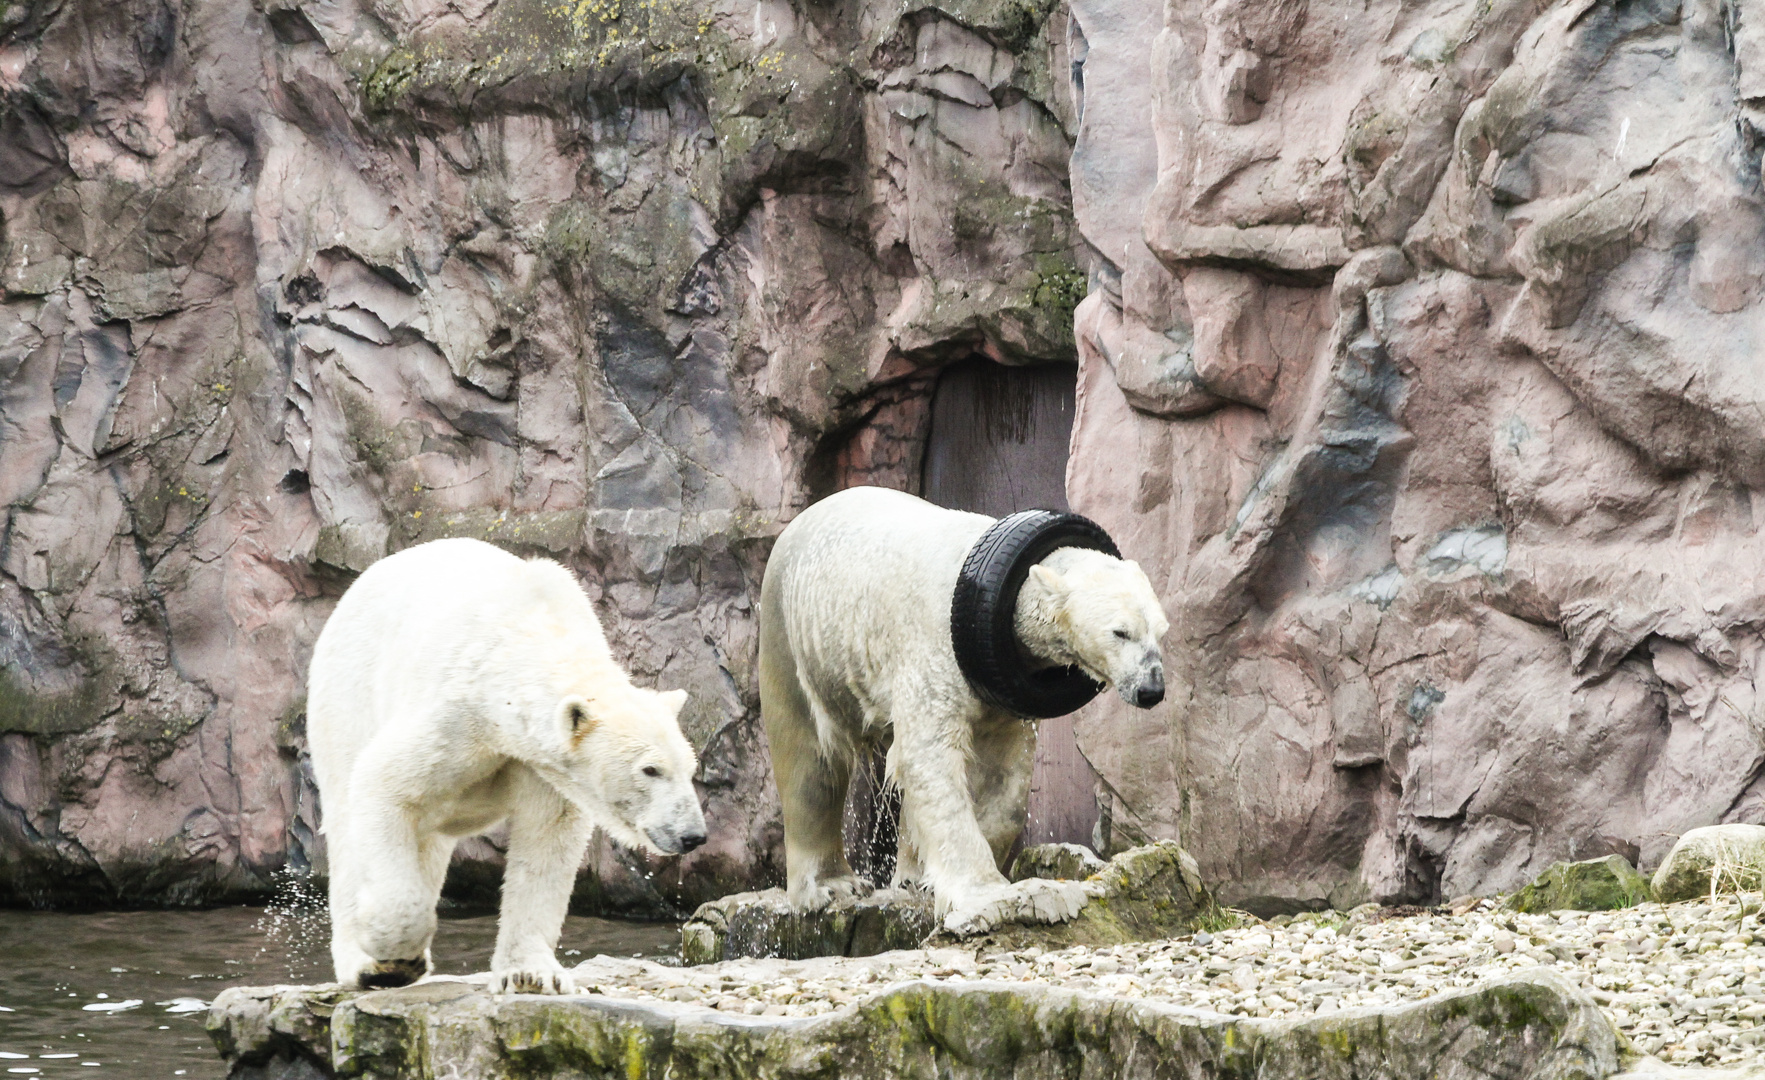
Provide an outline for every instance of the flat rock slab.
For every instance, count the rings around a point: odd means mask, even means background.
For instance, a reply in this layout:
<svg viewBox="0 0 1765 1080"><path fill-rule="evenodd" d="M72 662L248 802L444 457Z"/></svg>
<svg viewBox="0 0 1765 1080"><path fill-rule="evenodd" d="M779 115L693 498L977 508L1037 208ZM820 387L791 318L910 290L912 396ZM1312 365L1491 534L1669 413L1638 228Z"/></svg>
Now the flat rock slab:
<svg viewBox="0 0 1765 1080"><path fill-rule="evenodd" d="M1486 1080L1603 1080L1620 1069L1618 1038L1611 1024L1584 993L1550 971L1538 970L1398 1008L1346 1011L1299 1021L1252 1020L1055 988L980 982L961 984L914 982L892 986L832 1013L809 1019L734 1016L698 1006L622 1000L606 996L494 996L476 982L435 981L395 990L347 993L332 987L232 988L216 998L208 1024L236 1080L309 1080L338 1077L426 1080L459 1077L489 1080L618 1075L634 1080L757 1080L787 1075L853 1078L940 1078L1152 1076L1320 1080Z"/></svg>
<svg viewBox="0 0 1765 1080"><path fill-rule="evenodd" d="M688 964L703 964L744 957L799 959L822 956L863 956L926 944L953 944L959 938L939 930L930 894L916 889L890 889L837 902L818 912L793 911L781 888L733 895L702 905L682 928L682 958ZM1194 860L1177 845L1165 842L1125 851L1107 863L1080 860L1054 844L1044 860L1019 858L1018 866L1083 869L1085 902L1073 918L1051 924L1006 919L982 934L965 936L959 940L1000 948L1098 946L1165 937L1188 932L1196 918L1214 907ZM1032 856L1041 849L1028 849L1023 856Z"/></svg>
<svg viewBox="0 0 1765 1080"><path fill-rule="evenodd" d="M784 889L773 889L735 894L701 905L681 929L682 959L688 964L703 964L741 957L774 957L793 959L827 956L867 956L891 950L917 948L937 927L931 897L918 889L889 889L840 900L817 912L797 912L789 905Z"/></svg>

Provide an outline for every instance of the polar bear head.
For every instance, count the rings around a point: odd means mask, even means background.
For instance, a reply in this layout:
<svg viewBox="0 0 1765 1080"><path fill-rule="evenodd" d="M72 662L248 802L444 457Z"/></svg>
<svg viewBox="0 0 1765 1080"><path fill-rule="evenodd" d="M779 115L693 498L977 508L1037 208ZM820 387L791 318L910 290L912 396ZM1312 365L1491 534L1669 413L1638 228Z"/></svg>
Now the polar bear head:
<svg viewBox="0 0 1765 1080"><path fill-rule="evenodd" d="M664 854L679 854L693 850L707 841L706 824L693 783L697 758L678 725L678 715L688 696L681 690L658 692L619 682L597 682L591 692L568 693L556 705L553 733L561 752L547 778L615 840L627 846Z"/></svg>
<svg viewBox="0 0 1765 1080"><path fill-rule="evenodd" d="M1086 549L1062 548L1031 568L1025 590L1030 627L1020 621L1020 636L1031 650L1054 661L1078 666L1099 681L1114 687L1125 701L1140 708L1151 708L1164 698L1164 677L1160 640L1170 626L1148 578L1136 563Z"/></svg>

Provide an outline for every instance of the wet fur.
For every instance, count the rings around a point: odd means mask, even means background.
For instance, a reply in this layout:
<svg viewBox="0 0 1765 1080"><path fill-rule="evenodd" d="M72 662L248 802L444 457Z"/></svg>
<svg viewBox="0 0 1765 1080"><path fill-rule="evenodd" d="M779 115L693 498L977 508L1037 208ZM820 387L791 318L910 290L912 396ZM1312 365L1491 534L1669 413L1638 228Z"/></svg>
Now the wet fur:
<svg viewBox="0 0 1765 1080"><path fill-rule="evenodd" d="M508 822L509 844L492 976L496 988L568 993L573 985L554 954L577 867L596 826L627 845L672 854L702 844L706 829L693 784L696 760L676 721L686 694L635 688L611 656L592 608L572 574L549 560L524 561L476 540L441 540L409 549L371 566L344 595L314 648L308 703L308 730L328 847L334 966L340 983L376 987L405 985L428 972L438 895L456 840Z"/></svg>
<svg viewBox="0 0 1765 1080"><path fill-rule="evenodd" d="M897 882L914 881L934 890L938 910L960 925L1010 892L999 865L1023 827L1035 746L1034 724L988 708L973 694L957 667L948 632L951 598L964 556L994 519L940 508L901 492L854 487L805 510L781 535L770 558L761 594L760 700L784 813L788 895L799 909L813 909L861 889L844 855L841 827L848 785L859 747L890 742L886 771L903 796ZM1077 664L1137 704L1164 687L1158 640L1169 627L1149 582L1136 565L1098 553L1062 547L1033 569L1020 595L1016 624L1021 642L1047 663Z"/></svg>

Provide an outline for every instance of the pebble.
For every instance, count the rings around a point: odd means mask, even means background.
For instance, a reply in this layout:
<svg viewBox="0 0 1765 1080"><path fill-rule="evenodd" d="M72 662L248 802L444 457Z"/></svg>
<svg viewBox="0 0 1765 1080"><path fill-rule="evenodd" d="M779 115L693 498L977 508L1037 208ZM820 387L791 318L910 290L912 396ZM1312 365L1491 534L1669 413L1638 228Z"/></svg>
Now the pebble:
<svg viewBox="0 0 1765 1080"><path fill-rule="evenodd" d="M1639 1052L1676 1064L1725 1067L1765 1063L1765 928L1761 928L1759 893L1666 905L1650 903L1619 911L1517 914L1488 901L1418 914L1392 915L1368 905L1349 915L1328 912L1263 923L1246 916L1242 926L1180 938L1109 947L981 953L960 949L903 950L872 957L804 960L739 960L687 968L603 957L586 961L575 970L590 992L631 999L658 999L749 1015L812 1016L832 1011L892 984L916 980L1043 984L1242 1016L1298 1018L1344 1009L1409 1002L1530 967L1549 966L1588 992Z"/></svg>

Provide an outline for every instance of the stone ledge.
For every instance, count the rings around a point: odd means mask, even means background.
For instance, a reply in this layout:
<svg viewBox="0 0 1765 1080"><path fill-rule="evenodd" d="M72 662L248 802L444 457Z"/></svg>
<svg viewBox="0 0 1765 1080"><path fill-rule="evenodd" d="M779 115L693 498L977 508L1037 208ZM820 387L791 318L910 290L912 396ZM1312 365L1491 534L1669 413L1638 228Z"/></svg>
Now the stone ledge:
<svg viewBox="0 0 1765 1080"><path fill-rule="evenodd" d="M703 904L682 928L682 958L688 964L706 964L743 957L798 959L822 956L865 956L895 949L962 943L997 948L1100 946L1161 938L1189 931L1196 917L1214 907L1211 895L1202 883L1195 860L1174 843L1163 842L1126 851L1106 863L1087 864L1055 845L1026 850L1017 865L1051 872L1069 866L1091 872L1082 882L1087 899L1074 918L1058 923L1004 922L984 934L960 939L938 928L930 895L915 889L884 890L838 902L819 912L798 913L791 908L781 888L738 894Z"/></svg>
<svg viewBox="0 0 1765 1080"><path fill-rule="evenodd" d="M693 1005L615 1000L604 996L495 996L473 981L434 981L396 990L348 993L333 987L233 988L217 997L208 1022L235 1080L286 1080L357 1076L409 1080L467 1076L479 1080L619 1074L635 1080L737 1080L797 1076L981 1078L1003 1076L1066 1078L1129 1075L1255 1077L1259 1080L1412 1080L1416 1077L1499 1077L1508 1080L1604 1080L1620 1069L1619 1036L1588 996L1549 970L1538 970L1398 1008L1354 1010L1297 1021L1246 1019L1041 986L915 982L893 986L831 1014L808 1019L736 1016Z"/></svg>
<svg viewBox="0 0 1765 1080"><path fill-rule="evenodd" d="M838 901L821 911L801 913L792 910L783 889L734 894L702 905L681 928L682 958L686 964L707 964L740 957L773 957L797 959L821 956L863 956L919 946L937 927L929 895L915 889L889 889Z"/></svg>

